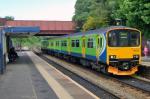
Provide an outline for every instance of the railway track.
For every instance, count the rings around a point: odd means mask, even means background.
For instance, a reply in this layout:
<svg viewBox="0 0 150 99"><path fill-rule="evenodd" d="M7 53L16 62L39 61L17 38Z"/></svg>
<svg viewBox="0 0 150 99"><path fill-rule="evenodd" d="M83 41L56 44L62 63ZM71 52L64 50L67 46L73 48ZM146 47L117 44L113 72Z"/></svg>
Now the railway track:
<svg viewBox="0 0 150 99"><path fill-rule="evenodd" d="M90 82L85 79L74 73L69 70L68 70L55 62L51 60L50 60L46 57L42 55L39 55L37 52L36 54L49 63L57 69L61 71L63 73L68 76L75 81L78 82L78 83L86 88L99 97L103 99L119 99L119 97L111 93L105 89L101 88L98 86Z"/></svg>
<svg viewBox="0 0 150 99"><path fill-rule="evenodd" d="M145 98L150 99L150 94L149 96L150 90L150 84L147 82L146 82L139 80L136 79L131 77L118 77L112 76L114 77L107 76L101 73L94 71L90 69L85 68L80 66L78 66L78 67L83 69L92 73L96 76L104 77L105 79L110 80L114 82L119 84L120 87L121 85L124 91L127 90L129 90L133 93L137 96L136 99L137 99L140 98L138 99ZM117 99L118 97L121 98L133 98L134 96L134 95L130 95L128 96L120 92L119 94L117 91L112 91L112 88L111 90L106 87L106 88L97 82L95 81L96 82L89 80L90 79L82 76L82 78L76 71L76 73L69 70L64 70L65 68L59 64L55 61L51 60L47 57L43 55L39 56L42 57L42 58L50 63L52 63L58 66L54 67L56 68L62 71L63 70L63 71L67 71L71 72L67 74L65 73L67 72L62 72L66 74L67 75L69 74L73 74L78 76L78 78L83 79L82 83L77 81L79 83L82 85L84 84L84 87L85 87L98 96L100 95L101 96L103 92L104 96L103 95L104 99L106 95L106 92L109 97L113 97L113 99ZM85 84L83 82L87 82L90 84ZM94 87L89 87L90 86L96 86ZM102 90L100 91L96 92L98 91L95 90ZM142 95L138 97L139 94L140 94ZM88 85L89 88L87 88ZM134 90L135 92L132 92ZM63 62L65 62L64 60ZM73 77L72 79L74 79Z"/></svg>
<svg viewBox="0 0 150 99"><path fill-rule="evenodd" d="M42 55L39 55L37 52L36 54L49 63L57 69L61 71L63 73L68 76L72 79L78 83L83 86L94 94L102 99L118 99L120 98L107 90L100 87L94 84L83 78L75 73L74 73L69 70L68 70L62 66L51 60L50 60L46 57Z"/></svg>
<svg viewBox="0 0 150 99"><path fill-rule="evenodd" d="M150 83L145 81L141 80L131 77L114 77L114 79L120 82L124 83L129 86L134 88L145 93L150 93Z"/></svg>

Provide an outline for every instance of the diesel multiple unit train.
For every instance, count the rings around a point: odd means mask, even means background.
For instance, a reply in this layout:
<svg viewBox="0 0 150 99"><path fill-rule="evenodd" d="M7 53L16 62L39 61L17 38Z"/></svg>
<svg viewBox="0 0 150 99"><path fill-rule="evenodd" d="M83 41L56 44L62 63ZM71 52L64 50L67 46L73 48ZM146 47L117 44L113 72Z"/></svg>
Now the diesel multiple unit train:
<svg viewBox="0 0 150 99"><path fill-rule="evenodd" d="M56 37L46 40L42 40L41 50L46 53L55 55L61 57L66 58L72 61L77 61L84 65L90 66L94 68L97 68L102 71L106 73L108 73L116 75L131 75L138 71L138 67L141 62L141 32L138 30L133 28L122 26L111 26L113 27L101 28L103 29L92 30L84 32L75 33L68 35Z"/></svg>

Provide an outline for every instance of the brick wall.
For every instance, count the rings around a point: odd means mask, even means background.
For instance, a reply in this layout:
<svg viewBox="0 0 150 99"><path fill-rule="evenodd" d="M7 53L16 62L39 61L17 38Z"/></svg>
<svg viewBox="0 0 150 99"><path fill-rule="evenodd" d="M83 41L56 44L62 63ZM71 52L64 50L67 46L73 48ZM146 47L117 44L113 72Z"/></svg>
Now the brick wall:
<svg viewBox="0 0 150 99"><path fill-rule="evenodd" d="M4 18L0 18L0 26L1 26L5 25L7 20Z"/></svg>

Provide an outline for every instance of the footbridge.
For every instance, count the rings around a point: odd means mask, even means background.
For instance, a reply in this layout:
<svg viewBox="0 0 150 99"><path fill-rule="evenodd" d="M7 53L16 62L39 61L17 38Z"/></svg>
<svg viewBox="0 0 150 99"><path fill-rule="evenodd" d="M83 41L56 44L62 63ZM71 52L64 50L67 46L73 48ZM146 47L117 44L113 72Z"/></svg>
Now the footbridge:
<svg viewBox="0 0 150 99"><path fill-rule="evenodd" d="M40 31L37 35L36 33L36 36L58 36L63 35L70 34L75 32L75 26L74 22L70 21L47 21L31 20L15 20L13 21L6 21L5 24L7 26L18 27L22 26L20 27L24 26L22 27L34 27L32 26L36 27L34 26L38 27L36 26L40 27Z"/></svg>

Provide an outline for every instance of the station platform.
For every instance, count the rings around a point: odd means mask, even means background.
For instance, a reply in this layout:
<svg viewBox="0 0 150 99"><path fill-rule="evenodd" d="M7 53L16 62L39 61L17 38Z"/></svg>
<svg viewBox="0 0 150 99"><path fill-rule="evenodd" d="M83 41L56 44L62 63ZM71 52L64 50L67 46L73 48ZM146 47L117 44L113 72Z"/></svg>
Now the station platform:
<svg viewBox="0 0 150 99"><path fill-rule="evenodd" d="M5 74L4 75L0 75L0 99L98 99L100 98L96 96L80 85L78 84L67 76L66 76L59 71L43 60L32 52L30 51L25 51L23 52L19 52L18 55L20 56L18 60L15 62L7 65L7 69Z"/></svg>
<svg viewBox="0 0 150 99"><path fill-rule="evenodd" d="M142 64L143 66L150 67L150 56L146 57L142 57Z"/></svg>

